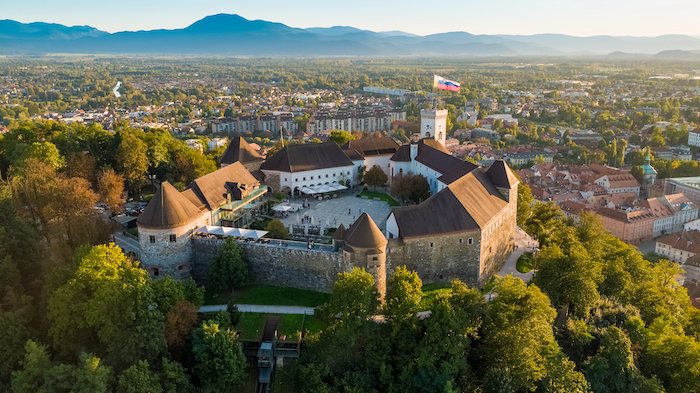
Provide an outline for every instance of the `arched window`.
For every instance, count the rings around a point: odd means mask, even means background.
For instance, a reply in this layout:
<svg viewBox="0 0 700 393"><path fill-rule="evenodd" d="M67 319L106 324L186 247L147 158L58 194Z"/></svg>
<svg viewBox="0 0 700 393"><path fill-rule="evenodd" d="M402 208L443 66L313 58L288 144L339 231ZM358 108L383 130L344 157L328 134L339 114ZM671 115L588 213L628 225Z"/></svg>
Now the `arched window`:
<svg viewBox="0 0 700 393"><path fill-rule="evenodd" d="M431 136L430 132L426 132L425 136L426 138L430 138Z"/></svg>
<svg viewBox="0 0 700 393"><path fill-rule="evenodd" d="M443 139L442 138L442 132L439 132L438 137L439 140Z"/></svg>

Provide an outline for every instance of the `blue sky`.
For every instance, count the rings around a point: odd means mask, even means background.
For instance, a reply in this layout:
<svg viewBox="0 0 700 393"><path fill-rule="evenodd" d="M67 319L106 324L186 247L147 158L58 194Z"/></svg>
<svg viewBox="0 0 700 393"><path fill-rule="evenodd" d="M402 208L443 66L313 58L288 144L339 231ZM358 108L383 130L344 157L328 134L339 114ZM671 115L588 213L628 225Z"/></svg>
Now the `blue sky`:
<svg viewBox="0 0 700 393"><path fill-rule="evenodd" d="M453 31L465 31L475 34L520 34L559 33L579 36L604 35L654 36L665 34L684 34L700 36L700 27L695 20L700 13L700 0L581 0L577 1L563 0L445 0L440 2L408 0L399 1L367 0L300 0L292 1L270 0L110 0L24 0L18 1L0 0L0 19L10 19L25 22L41 21L73 25L88 25L110 32L132 30L171 29L184 27L205 16L220 13L236 13L248 19L260 19L282 23L294 27L327 27L341 25L376 31L400 30L419 35Z"/></svg>

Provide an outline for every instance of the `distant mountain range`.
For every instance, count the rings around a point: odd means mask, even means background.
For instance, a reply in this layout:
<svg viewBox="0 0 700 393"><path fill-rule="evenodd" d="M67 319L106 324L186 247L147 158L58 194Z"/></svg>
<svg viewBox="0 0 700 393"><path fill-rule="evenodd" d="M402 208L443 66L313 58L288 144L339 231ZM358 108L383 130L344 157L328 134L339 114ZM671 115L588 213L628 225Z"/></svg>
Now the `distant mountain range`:
<svg viewBox="0 0 700 393"><path fill-rule="evenodd" d="M613 59L654 58L680 60L700 60L700 38L684 35L666 35L655 37L600 36L580 37L556 34L518 35L474 35L463 31L420 36L398 31L376 32L341 26L326 28L293 28L283 24L259 20L249 20L237 15L221 14L206 17L183 29L121 32L111 34L88 26L67 27L59 24L37 23L25 24L9 20L0 20L0 55L62 53L178 55L262 56L383 56L482 55L572 56L581 55L599 56L606 55Z"/></svg>

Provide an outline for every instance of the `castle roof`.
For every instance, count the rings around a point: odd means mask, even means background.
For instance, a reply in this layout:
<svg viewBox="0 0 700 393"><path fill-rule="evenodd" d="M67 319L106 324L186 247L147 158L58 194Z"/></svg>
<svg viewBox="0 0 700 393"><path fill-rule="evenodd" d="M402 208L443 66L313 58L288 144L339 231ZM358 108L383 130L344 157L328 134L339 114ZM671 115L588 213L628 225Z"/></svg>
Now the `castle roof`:
<svg viewBox="0 0 700 393"><path fill-rule="evenodd" d="M210 211L226 203L228 194L231 190L226 187L235 184L246 194L250 190L259 185L259 181L245 168L241 162L234 162L232 164L194 180L188 187L188 191L193 190L185 196L196 196Z"/></svg>
<svg viewBox="0 0 700 393"><path fill-rule="evenodd" d="M177 227L185 224L193 219L200 214L200 210L187 198L178 191L169 182L163 181L142 214L138 217L137 222L139 227L155 229L164 229Z"/></svg>
<svg viewBox="0 0 700 393"><path fill-rule="evenodd" d="M519 182L517 178L503 160L496 160L487 171L486 173L491 180L492 183L497 187L506 188L510 188Z"/></svg>
<svg viewBox="0 0 700 393"><path fill-rule="evenodd" d="M343 148L343 151L348 157L349 158L354 161L362 161L365 159L363 155L355 149L351 149Z"/></svg>
<svg viewBox="0 0 700 393"><path fill-rule="evenodd" d="M352 161L348 157L339 146L334 143L311 143L286 146L263 163L260 168L262 170L271 170L290 173L337 167L350 166L354 165Z"/></svg>
<svg viewBox="0 0 700 393"><path fill-rule="evenodd" d="M372 249L383 248L387 243L387 239L368 214L365 212L349 227L345 233L345 241L348 246L355 248Z"/></svg>
<svg viewBox="0 0 700 393"><path fill-rule="evenodd" d="M240 162L244 164L253 162L264 161L260 154L256 151L241 137L232 139L221 158L221 164L227 165L236 162Z"/></svg>
<svg viewBox="0 0 700 393"><path fill-rule="evenodd" d="M390 137L384 137L380 138L369 138L347 141L342 147L344 150L349 149L353 149L360 153L363 156L372 156L393 154L400 148L399 144Z"/></svg>
<svg viewBox="0 0 700 393"><path fill-rule="evenodd" d="M446 149L444 145L435 139L433 138L422 138L418 143L419 147L419 151L420 153L420 149L424 146L427 146L440 151L446 154L450 155L449 151Z"/></svg>
<svg viewBox="0 0 700 393"><path fill-rule="evenodd" d="M414 206L393 208L392 212L399 228L399 237L406 238L428 236L477 230L485 227L508 203L492 183L490 178L483 169L479 168L472 171L453 182L448 186L419 205Z"/></svg>
<svg viewBox="0 0 700 393"><path fill-rule="evenodd" d="M332 237L335 240L343 240L346 232L346 230L345 226L341 223L339 227L337 228Z"/></svg>
<svg viewBox="0 0 700 393"><path fill-rule="evenodd" d="M438 179L447 184L476 168L475 165L466 162L451 155L444 147L441 143L433 139L427 139L423 138L418 144L418 154L414 160L436 171L442 175L446 175L444 178Z"/></svg>
<svg viewBox="0 0 700 393"><path fill-rule="evenodd" d="M400 146L398 150L394 153L390 159L391 161L400 162L409 162L411 161L410 154L410 144L405 144Z"/></svg>

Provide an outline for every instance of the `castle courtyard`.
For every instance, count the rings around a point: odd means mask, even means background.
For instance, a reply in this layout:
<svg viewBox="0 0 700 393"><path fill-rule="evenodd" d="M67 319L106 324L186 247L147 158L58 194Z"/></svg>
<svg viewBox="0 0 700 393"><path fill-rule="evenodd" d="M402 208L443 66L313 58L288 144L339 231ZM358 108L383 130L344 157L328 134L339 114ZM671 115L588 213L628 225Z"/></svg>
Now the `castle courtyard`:
<svg viewBox="0 0 700 393"><path fill-rule="evenodd" d="M319 225L319 219L322 230L329 228L336 228L342 223L347 229L361 214L366 212L374 221L379 228L383 230L385 226L386 220L391 210L391 206L386 202L379 200L369 199L365 199L357 197L360 191L356 191L344 194L339 194L339 197L320 201L311 197L300 197L289 201L292 203L309 203L311 207L302 209L298 212L290 212L286 218L280 220L288 227L295 224L302 225ZM310 222L303 222L304 216L309 216ZM304 201L308 198L308 202Z"/></svg>

